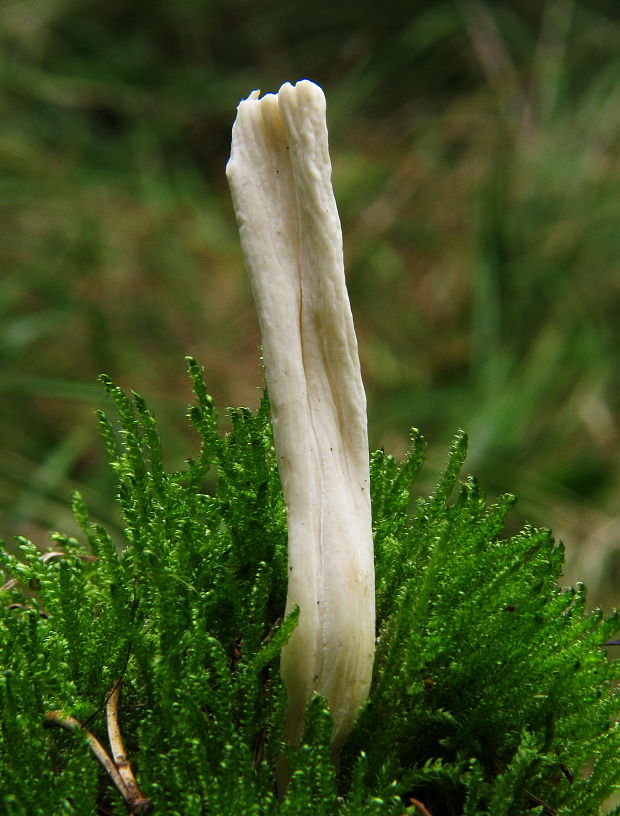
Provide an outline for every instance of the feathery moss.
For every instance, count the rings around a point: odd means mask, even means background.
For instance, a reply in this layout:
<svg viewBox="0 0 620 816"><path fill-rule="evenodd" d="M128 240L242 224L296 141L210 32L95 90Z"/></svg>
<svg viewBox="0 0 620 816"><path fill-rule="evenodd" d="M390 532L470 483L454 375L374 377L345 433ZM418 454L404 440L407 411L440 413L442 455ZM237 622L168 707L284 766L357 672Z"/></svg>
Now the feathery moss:
<svg viewBox="0 0 620 816"><path fill-rule="evenodd" d="M421 434L413 430L411 450L402 464L380 450L370 458L375 541L378 643L372 691L335 769L330 759L330 714L318 696L309 706L303 744L296 751L281 743L285 698L278 670L279 651L296 624L296 613L282 619L286 592L286 515L273 448L267 396L255 415L244 409L230 410L230 430L223 438L198 365L188 361L196 399L188 415L202 442L198 453L181 472L166 472L156 423L144 400L101 378L115 406L115 420L99 414L105 443L116 478L125 540L117 541L91 520L83 500L75 495L73 508L82 540L54 533L49 553L20 538L20 556L0 554L5 583L0 596L0 812L11 816L120 814L152 811L170 816L253 814L257 816L400 816L405 813L439 816L520 816L525 813L594 816L620 783L617 662L608 659L603 646L620 627L618 614L586 613L584 587L559 588L564 552L548 530L525 527L518 535L502 538L503 521L515 498L507 495L489 506L474 478L459 479L468 446L462 433L455 438L447 466L432 496L412 501L412 485L425 457ZM113 724L118 725L140 794L128 799L131 782L117 785L92 756L92 737L112 756L118 753ZM288 756L293 778L285 798L277 801L273 771L282 752ZM121 688L120 709L111 715L110 697Z"/></svg>

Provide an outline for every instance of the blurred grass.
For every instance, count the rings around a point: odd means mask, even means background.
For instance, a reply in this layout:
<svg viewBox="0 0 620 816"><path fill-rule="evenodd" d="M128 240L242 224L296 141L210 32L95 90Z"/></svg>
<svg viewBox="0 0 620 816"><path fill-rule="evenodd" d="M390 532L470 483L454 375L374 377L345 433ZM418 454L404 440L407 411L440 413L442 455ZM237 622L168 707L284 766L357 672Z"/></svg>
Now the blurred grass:
<svg viewBox="0 0 620 816"><path fill-rule="evenodd" d="M268 91L307 75L322 84L327 93L335 187L342 216L349 284L368 392L372 443L401 454L411 425L420 426L430 442L430 484L457 427L471 434L469 466L491 495L507 490L521 497L513 519L552 526L569 548L570 576L586 578L597 602L617 603L620 592L620 386L617 362L620 338L620 9L614 1L547 0L543 3L458 0L370 3L178 0L125 3L118 0L4 0L0 16L0 537L23 533L44 544L48 528L70 527L66 501L77 486L103 521L114 526L111 483L92 413L104 402L95 380L101 371L148 397L162 423L168 463L173 467L195 449L182 415L189 396L182 357L189 353L201 360L217 404L258 404L258 331L242 263L224 172L236 103L256 86Z"/></svg>

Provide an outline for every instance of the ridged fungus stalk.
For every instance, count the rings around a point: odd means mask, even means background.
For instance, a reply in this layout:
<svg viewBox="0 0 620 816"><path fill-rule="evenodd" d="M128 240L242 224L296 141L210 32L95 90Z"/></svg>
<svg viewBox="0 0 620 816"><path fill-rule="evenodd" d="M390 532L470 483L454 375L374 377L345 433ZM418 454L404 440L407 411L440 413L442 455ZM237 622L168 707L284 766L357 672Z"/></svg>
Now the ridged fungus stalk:
<svg viewBox="0 0 620 816"><path fill-rule="evenodd" d="M341 227L332 187L324 92L314 83L303 80L260 98L257 90L239 104L227 170L244 256L259 317L275 442L288 519L288 582L287 611L300 607L299 623L281 655L281 671L287 693L288 711L284 737L293 746L300 742L305 708L315 692L327 699L333 719L332 748L337 755L369 691L374 657L375 632L374 573L369 484L369 459L365 394L362 382L356 337L345 281Z"/></svg>

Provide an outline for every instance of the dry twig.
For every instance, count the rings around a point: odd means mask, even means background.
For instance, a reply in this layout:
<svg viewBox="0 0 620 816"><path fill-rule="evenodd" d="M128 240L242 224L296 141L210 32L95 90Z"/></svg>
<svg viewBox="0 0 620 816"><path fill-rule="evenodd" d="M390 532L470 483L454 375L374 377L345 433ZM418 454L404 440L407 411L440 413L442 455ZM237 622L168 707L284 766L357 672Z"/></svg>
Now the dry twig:
<svg viewBox="0 0 620 816"><path fill-rule="evenodd" d="M106 704L106 715L108 735L114 764L122 781L126 791L124 795L128 805L134 813L148 813L152 807L151 801L143 796L138 786L130 764L126 757L118 720L118 706L120 695L121 682L119 679L111 691Z"/></svg>
<svg viewBox="0 0 620 816"><path fill-rule="evenodd" d="M106 704L106 715L108 734L113 757L111 758L96 737L81 724L78 720L59 711L52 711L45 714L44 727L59 727L72 732L82 731L85 735L89 746L94 755L108 774L133 815L151 813L153 806L151 800L144 796L138 786L130 765L126 757L118 722L118 707L121 680L118 680L109 695Z"/></svg>

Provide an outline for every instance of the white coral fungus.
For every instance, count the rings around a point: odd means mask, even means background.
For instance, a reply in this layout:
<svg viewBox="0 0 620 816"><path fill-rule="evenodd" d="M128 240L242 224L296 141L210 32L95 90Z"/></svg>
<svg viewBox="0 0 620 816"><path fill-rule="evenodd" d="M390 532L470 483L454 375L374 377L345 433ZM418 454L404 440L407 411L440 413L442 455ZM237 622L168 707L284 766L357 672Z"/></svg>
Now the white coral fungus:
<svg viewBox="0 0 620 816"><path fill-rule="evenodd" d="M287 692L288 710L285 738L296 745L302 732L305 707L315 691L327 698L333 719L332 749L337 752L349 732L361 704L367 699L373 666L375 633L374 574L369 487L369 465L365 393L361 378L356 336L345 283L341 228L332 187L324 93L315 83L303 80L260 98L257 90L240 103L233 130L231 155L227 169L245 260L258 313L277 455L287 510L288 528L288 583L287 612L299 605L299 622L281 657L281 671Z"/></svg>

